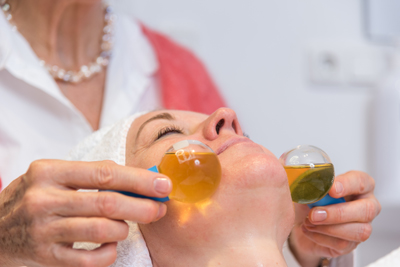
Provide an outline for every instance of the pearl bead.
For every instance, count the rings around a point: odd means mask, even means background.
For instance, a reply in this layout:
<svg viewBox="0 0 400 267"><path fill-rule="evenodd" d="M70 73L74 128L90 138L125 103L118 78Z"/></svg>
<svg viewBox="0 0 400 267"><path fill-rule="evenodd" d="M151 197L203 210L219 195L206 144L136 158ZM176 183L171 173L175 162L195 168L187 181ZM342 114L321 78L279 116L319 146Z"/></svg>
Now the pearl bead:
<svg viewBox="0 0 400 267"><path fill-rule="evenodd" d="M100 65L101 65L103 61L103 57L99 56L98 58L97 56L96 63Z"/></svg>
<svg viewBox="0 0 400 267"><path fill-rule="evenodd" d="M8 12L10 9L10 5L8 3L4 3L6 4L2 5L2 9L4 12Z"/></svg>
<svg viewBox="0 0 400 267"><path fill-rule="evenodd" d="M106 35L107 34L112 32L112 27L110 25L106 25L103 29L103 31Z"/></svg>
<svg viewBox="0 0 400 267"><path fill-rule="evenodd" d="M105 34L104 36L103 34L102 40L106 42L107 42L111 41L112 37L111 34Z"/></svg>
<svg viewBox="0 0 400 267"><path fill-rule="evenodd" d="M63 79L65 75L66 71L63 69L59 69L57 73L57 77L60 79Z"/></svg>

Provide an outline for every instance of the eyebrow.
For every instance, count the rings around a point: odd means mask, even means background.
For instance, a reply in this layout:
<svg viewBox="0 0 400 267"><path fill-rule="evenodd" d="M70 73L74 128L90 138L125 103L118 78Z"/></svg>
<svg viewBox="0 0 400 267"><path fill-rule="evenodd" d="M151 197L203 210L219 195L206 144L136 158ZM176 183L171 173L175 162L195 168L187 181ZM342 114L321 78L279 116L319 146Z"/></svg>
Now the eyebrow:
<svg viewBox="0 0 400 267"><path fill-rule="evenodd" d="M157 114L156 116L152 117L144 122L140 127L136 136L136 140L137 140L140 134L143 129L148 123L152 121L161 119L170 120L175 120L175 117L169 113L163 112L165 113Z"/></svg>

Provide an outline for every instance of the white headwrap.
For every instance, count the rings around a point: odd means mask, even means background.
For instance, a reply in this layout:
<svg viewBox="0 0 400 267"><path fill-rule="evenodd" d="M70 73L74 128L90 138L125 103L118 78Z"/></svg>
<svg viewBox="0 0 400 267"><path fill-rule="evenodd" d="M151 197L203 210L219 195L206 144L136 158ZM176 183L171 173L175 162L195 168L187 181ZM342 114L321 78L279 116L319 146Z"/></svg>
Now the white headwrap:
<svg viewBox="0 0 400 267"><path fill-rule="evenodd" d="M70 153L67 159L77 161L92 161L111 160L120 165L125 165L126 137L133 121L145 113L138 113L126 119L119 122L114 125L104 128L94 133L83 141L75 148ZM146 244L136 222L127 222L129 226L129 234L126 240L119 242L117 248L118 257L114 264L110 266L117 267L151 267L152 265L151 259ZM86 249L91 250L99 246L98 244L88 243L75 243L73 248Z"/></svg>

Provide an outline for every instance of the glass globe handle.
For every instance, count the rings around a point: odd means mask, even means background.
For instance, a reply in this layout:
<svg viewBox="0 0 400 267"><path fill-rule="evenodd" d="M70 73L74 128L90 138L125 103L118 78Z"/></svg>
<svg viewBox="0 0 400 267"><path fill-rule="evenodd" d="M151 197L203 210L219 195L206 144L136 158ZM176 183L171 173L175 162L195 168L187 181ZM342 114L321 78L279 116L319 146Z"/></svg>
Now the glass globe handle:
<svg viewBox="0 0 400 267"><path fill-rule="evenodd" d="M321 206L325 206L329 205L342 203L346 202L344 198L343 197L339 198L334 198L327 194L327 195L318 201L310 204L307 204L310 209L314 207Z"/></svg>
<svg viewBox="0 0 400 267"><path fill-rule="evenodd" d="M149 199L161 202L165 202L170 200L170 198L168 196L163 198L151 197L134 193L125 191L107 190L103 190L101 191L115 192L128 196L133 197L147 199ZM150 168L147 170L154 172L159 173L157 166L154 166Z"/></svg>

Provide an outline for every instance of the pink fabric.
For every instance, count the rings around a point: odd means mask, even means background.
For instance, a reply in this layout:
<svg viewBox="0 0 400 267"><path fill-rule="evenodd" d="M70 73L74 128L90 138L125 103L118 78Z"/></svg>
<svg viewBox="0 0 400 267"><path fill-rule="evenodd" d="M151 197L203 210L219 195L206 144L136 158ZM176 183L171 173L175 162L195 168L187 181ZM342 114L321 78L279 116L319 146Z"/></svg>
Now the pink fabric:
<svg viewBox="0 0 400 267"><path fill-rule="evenodd" d="M202 63L190 51L175 43L167 37L142 25L142 29L152 45L156 53L159 64L159 69L158 74L160 79L161 87L162 101L165 108L169 109L188 110L208 114L210 114L220 107L226 107L225 102Z"/></svg>

